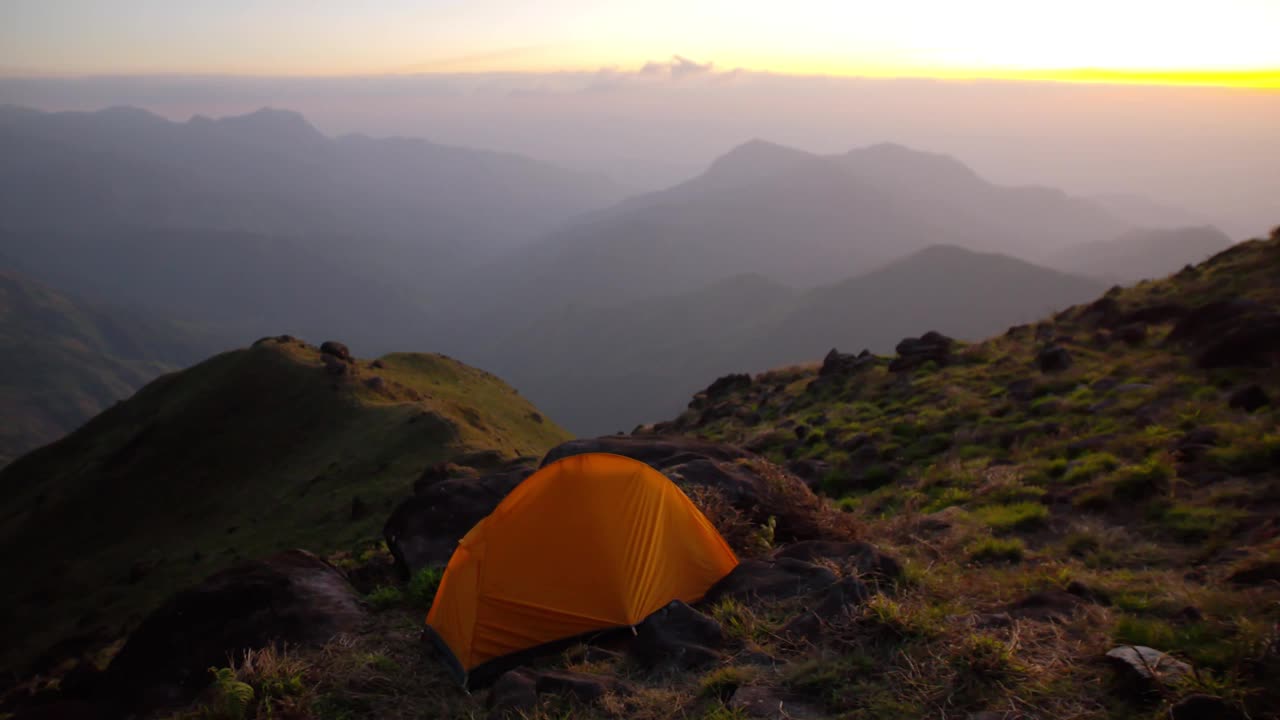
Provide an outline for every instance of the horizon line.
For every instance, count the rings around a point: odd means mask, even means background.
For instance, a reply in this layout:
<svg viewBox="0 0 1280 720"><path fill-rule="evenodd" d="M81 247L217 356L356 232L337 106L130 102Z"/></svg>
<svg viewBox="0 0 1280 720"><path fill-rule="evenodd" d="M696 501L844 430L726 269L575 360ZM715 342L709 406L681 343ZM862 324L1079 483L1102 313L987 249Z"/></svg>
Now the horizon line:
<svg viewBox="0 0 1280 720"><path fill-rule="evenodd" d="M861 72L764 70L736 67L723 70L709 70L704 74L721 76L735 74L812 79L963 82L1009 82L1166 87L1195 87L1252 90L1280 90L1280 67L1213 70L1178 69L1138 69L1091 67L1067 68L971 68ZM0 68L0 80L79 80L144 78L271 80L358 80L362 79L452 77L579 75L588 76L604 73L639 74L634 70L623 70L615 65L592 68L447 70L340 72L145 71L101 72L45 71L15 68Z"/></svg>

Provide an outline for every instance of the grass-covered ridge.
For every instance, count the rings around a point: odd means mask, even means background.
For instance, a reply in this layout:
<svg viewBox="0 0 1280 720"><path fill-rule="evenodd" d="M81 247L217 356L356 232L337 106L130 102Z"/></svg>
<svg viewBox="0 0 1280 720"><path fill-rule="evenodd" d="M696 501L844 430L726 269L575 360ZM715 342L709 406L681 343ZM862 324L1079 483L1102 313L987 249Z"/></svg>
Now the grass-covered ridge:
<svg viewBox="0 0 1280 720"><path fill-rule="evenodd" d="M1121 642L1150 645L1193 663L1200 671L1194 688L1166 688L1171 699L1196 689L1257 709L1278 699L1264 678L1280 664L1280 524L1280 358L1273 340L1247 363L1225 362L1208 351L1237 327L1262 328L1280 312L1280 233L1270 238L1243 243L1168 278L1110 291L1105 297L979 343L955 345L950 361L893 373L884 359L820 378L818 364L785 368L708 389L677 419L656 428L747 446L810 477L817 487L866 526L866 535L906 559L918 582L897 599L910 612L947 616L933 641L904 645L894 667L905 672L948 657L964 665L965 627L983 629L971 641L1002 644L1017 671L1001 678L996 694L1034 717L1124 717L1168 707L1135 708L1107 690L1109 674L1100 656ZM1019 620L1015 603L1034 592L1071 590L1086 609L1049 628ZM880 690L919 716L945 710L925 686L913 686L911 698L887 685ZM1065 369L1043 371L1037 359L1049 347L1064 348L1071 361ZM1258 390L1272 402L1251 409L1240 397ZM1246 313L1241 324L1228 319L1236 311ZM992 617L1008 610L1014 621ZM1212 319L1197 326L1197 312Z"/></svg>
<svg viewBox="0 0 1280 720"><path fill-rule="evenodd" d="M291 337L259 341L251 348L220 354L188 370L163 376L60 441L21 458L0 472L0 565L6 662L30 661L30 654L67 638L112 640L172 591L236 561L291 547L338 551L378 535L393 503L412 493L412 482L427 466L446 461L487 467L513 457L540 455L569 436L500 379L441 355L397 353L372 361L343 362Z"/></svg>

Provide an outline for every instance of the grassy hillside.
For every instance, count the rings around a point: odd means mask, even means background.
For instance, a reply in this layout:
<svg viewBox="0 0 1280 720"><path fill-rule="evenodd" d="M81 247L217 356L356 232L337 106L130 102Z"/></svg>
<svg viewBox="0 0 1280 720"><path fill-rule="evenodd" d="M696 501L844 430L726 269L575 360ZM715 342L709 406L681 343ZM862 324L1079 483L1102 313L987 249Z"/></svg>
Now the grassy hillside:
<svg viewBox="0 0 1280 720"><path fill-rule="evenodd" d="M200 333L169 322L155 320L133 313L87 304L10 271L0 269L0 356L4 357L4 372L0 380L0 415L6 418L0 429L0 467L29 450L59 438L116 401L125 398L154 377L193 362L208 351L212 343Z"/></svg>
<svg viewBox="0 0 1280 720"><path fill-rule="evenodd" d="M841 683L853 711L865 702L896 703L903 716L929 715L947 688L930 671L967 662L962 650L978 641L999 651L998 696L1032 717L1128 717L1156 710L1133 708L1110 693L1103 652L1120 643L1152 646L1195 664L1201 674L1186 688L1166 688L1169 694L1203 691L1261 708L1277 700L1265 677L1280 665L1280 524L1280 362L1275 335L1280 304L1280 233L1270 239L1249 241L1165 280L1146 282L979 343L957 345L950 364L926 363L912 371L891 372L884 359L846 374L820 376L817 364L778 369L696 399L686 413L657 428L743 444L806 473L843 508L865 523L868 536L906 559L915 583L898 598L904 623L921 631L904 637L893 660ZM1052 611L1014 604L1034 592L1066 589L1087 600L1088 611L1045 624L1022 619ZM1268 327L1271 335L1237 347L1239 362L1226 362L1217 342ZM1046 372L1037 361L1045 347L1065 349L1071 366ZM1252 385L1272 402L1252 408L1241 400Z"/></svg>
<svg viewBox="0 0 1280 720"><path fill-rule="evenodd" d="M346 363L292 338L261 340L251 348L218 355L190 369L159 378L63 440L24 457L0 472L0 572L8 579L0 593L6 611L4 661L28 660L31 652L72 637L110 640L172 590L234 561L293 546L335 551L377 534L393 502L411 493L411 483L426 467L445 460L482 465L521 455L538 455L569 436L496 377L440 355L392 354L375 361Z"/></svg>

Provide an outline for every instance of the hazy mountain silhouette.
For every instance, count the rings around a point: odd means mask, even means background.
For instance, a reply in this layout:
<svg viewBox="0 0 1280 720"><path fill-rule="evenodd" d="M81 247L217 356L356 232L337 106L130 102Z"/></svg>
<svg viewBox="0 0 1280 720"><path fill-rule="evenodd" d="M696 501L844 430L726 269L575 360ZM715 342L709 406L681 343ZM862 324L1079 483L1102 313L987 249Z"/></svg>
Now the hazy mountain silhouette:
<svg viewBox="0 0 1280 720"><path fill-rule="evenodd" d="M444 146L414 139L327 138L297 113L267 108L244 116L213 119L198 116L179 124L134 108L114 108L93 113L46 113L9 106L0 108L0 153L7 159L0 173L0 213L4 229L94 229L112 227L237 231L294 236L324 235L347 238L368 256L399 255L387 265L418 264L417 273L429 273L442 262L456 263L495 252L558 226L569 217L616 202L622 192L606 179L568 171L519 156Z"/></svg>
<svg viewBox="0 0 1280 720"><path fill-rule="evenodd" d="M1053 267L1118 283L1130 283L1145 279L1161 278L1189 264L1196 264L1233 244L1232 240L1219 229L1209 226L1169 229L1142 229L1130 231L1114 239L1087 243L1060 251L1049 262Z"/></svg>
<svg viewBox="0 0 1280 720"><path fill-rule="evenodd" d="M575 223L497 263L491 274L513 293L551 301L629 299L689 291L721 278L755 272L791 285L812 286L860 273L929 245L941 243L1035 259L1072 244L1115 237L1130 227L1090 202L1048 188L999 186L988 183L956 160L895 145L878 145L835 156L815 155L756 140L738 147L712 163L704 174L667 190L630 199Z"/></svg>
<svg viewBox="0 0 1280 720"><path fill-rule="evenodd" d="M0 356L4 356L4 372L0 377L0 415L6 419L0 432L0 466L32 448L52 442L159 375L197 361L219 348L216 339L201 331L123 309L112 308L68 296L9 270L0 269Z"/></svg>
<svg viewBox="0 0 1280 720"><path fill-rule="evenodd" d="M806 291L787 288L757 275L737 276L686 294L603 307L572 306L553 311L517 330L484 354L487 366L515 383L525 395L573 431L585 434L624 430L677 411L690 394L725 372L751 372L821 356L834 345L843 350L889 352L901 338L933 329L961 339L978 339L1097 295L1106 285L1100 281L1069 275L1006 256L975 252L952 246L933 246L869 273Z"/></svg>

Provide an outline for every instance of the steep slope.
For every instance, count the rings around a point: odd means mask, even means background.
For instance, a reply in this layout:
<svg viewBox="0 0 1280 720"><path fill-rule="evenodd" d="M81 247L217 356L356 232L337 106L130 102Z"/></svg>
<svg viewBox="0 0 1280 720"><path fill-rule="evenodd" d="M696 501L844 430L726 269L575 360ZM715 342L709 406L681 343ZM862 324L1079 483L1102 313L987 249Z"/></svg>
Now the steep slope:
<svg viewBox="0 0 1280 720"><path fill-rule="evenodd" d="M0 432L0 467L26 452L61 437L113 403L124 398L160 374L188 365L213 350L217 342L207 333L120 309L110 309L69 297L17 273L0 269L0 356L4 356L4 372L0 382L0 415L6 419Z"/></svg>
<svg viewBox="0 0 1280 720"><path fill-rule="evenodd" d="M830 714L859 711L872 699L898 717L1004 708L1015 696L1021 713L1038 717L1172 717L1201 702L1213 717L1275 717L1280 578L1280 432L1280 232L1278 228L1269 239L1243 242L1167 279L1140 283L977 343L948 345L938 336L902 343L894 359L831 355L823 362L722 379L698 395L680 417L643 430L741 444L799 472L864 526L866 535L904 558L912 577L890 606L878 605L859 616L870 627L890 619L894 629L889 656L872 636L842 636L842 644L821 659L825 666L860 668L846 679L822 680ZM1176 670L1155 688L1125 685L1134 670L1104 653L1126 644L1173 654L1162 662Z"/></svg>
<svg viewBox="0 0 1280 720"><path fill-rule="evenodd" d="M1231 238L1212 226L1199 226L1168 229L1141 229L1128 232L1114 239L1084 244L1066 249L1058 253L1046 262L1052 267L1117 283L1129 283L1163 277L1189 264L1196 264L1232 245Z"/></svg>
<svg viewBox="0 0 1280 720"><path fill-rule="evenodd" d="M487 467L516 456L539 454L568 436L496 377L440 355L392 354L373 362L345 361L290 338L260 340L251 348L218 355L188 370L161 377L66 438L21 458L0 472L0 570L9 580L0 592L6 609L4 660L12 662L72 636L111 640L169 591L236 560L294 546L334 551L376 534L393 499L404 496L423 469L445 460Z"/></svg>
<svg viewBox="0 0 1280 720"><path fill-rule="evenodd" d="M923 324L962 338L977 339L1008 326L1093 297L1106 287L1100 282L1061 273L1008 257L943 246L928 248L877 270L833 285L803 292L785 288L758 276L742 276L693 292L656 300L569 309L550 313L503 337L501 343L483 354L484 362L518 384L538 404L580 434L611 432L672 414L684 403L690 393L724 370L755 371L820 355L834 344L887 352L900 337Z"/></svg>

